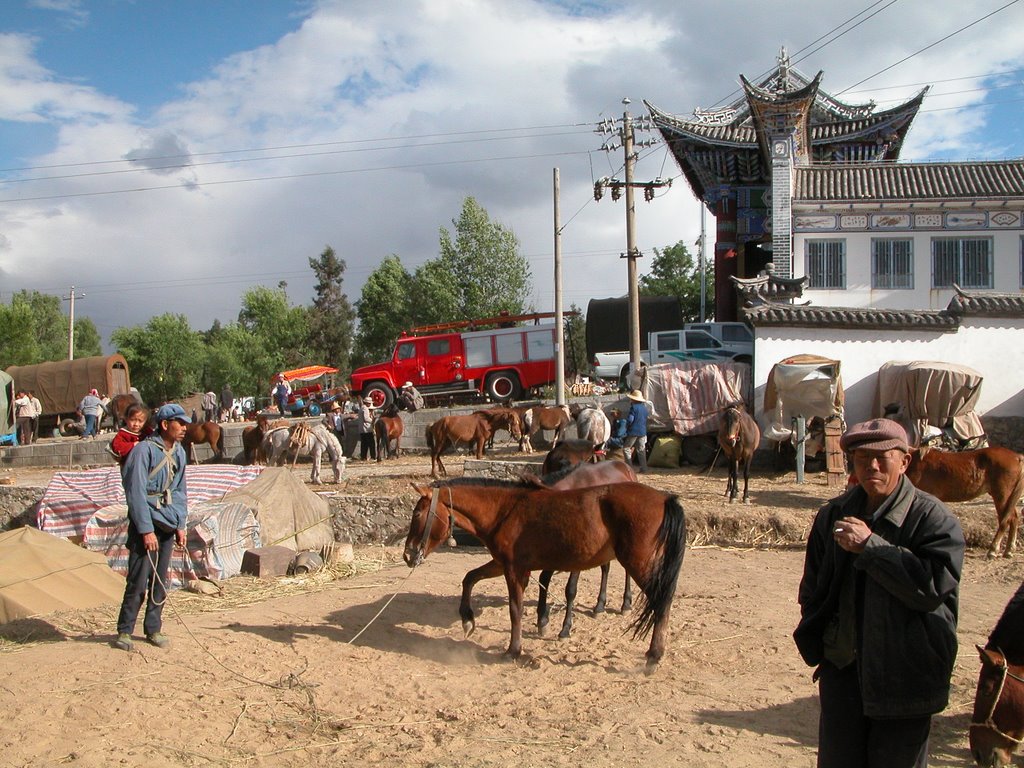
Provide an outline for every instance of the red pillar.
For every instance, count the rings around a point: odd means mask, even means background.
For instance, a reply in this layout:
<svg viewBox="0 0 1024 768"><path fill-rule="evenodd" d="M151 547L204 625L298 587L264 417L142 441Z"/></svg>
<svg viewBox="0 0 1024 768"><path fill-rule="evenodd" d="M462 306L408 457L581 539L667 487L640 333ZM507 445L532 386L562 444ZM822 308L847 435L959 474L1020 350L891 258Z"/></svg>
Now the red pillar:
<svg viewBox="0 0 1024 768"><path fill-rule="evenodd" d="M735 193L730 190L722 192L716 206L716 219L714 320L718 322L738 321L738 304L735 284L728 278L738 275L738 262L736 246L737 228L737 211Z"/></svg>

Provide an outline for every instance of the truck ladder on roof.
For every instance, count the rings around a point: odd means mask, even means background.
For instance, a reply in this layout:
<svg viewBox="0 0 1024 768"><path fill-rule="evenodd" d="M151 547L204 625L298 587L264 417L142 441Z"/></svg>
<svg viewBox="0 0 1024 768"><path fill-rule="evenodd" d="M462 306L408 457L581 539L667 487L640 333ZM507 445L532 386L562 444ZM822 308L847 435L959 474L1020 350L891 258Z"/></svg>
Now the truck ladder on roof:
<svg viewBox="0 0 1024 768"><path fill-rule="evenodd" d="M503 325L528 321L537 321L556 317L556 312L542 312L516 315L505 314L492 317L470 320L454 321L416 327L401 333L404 337L431 334L447 330L464 329L472 330L481 326L494 325ZM576 316L580 312L569 311L563 312L563 316Z"/></svg>

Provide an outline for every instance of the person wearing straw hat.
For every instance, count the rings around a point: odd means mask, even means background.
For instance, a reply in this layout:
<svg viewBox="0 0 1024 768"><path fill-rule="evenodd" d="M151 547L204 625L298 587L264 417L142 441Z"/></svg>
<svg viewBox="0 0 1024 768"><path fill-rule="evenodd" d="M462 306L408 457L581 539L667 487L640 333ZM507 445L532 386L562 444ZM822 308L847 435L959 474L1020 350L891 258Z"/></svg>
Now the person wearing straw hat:
<svg viewBox="0 0 1024 768"><path fill-rule="evenodd" d="M623 445L624 456L627 464L632 464L634 452L636 454L640 467L639 472L644 474L647 470L647 457L646 453L648 412L646 400L640 390L634 389L626 395L631 402L626 418L626 435Z"/></svg>
<svg viewBox="0 0 1024 768"><path fill-rule="evenodd" d="M406 410L413 412L423 408L424 402L422 394L416 389L411 381L406 381L402 386L397 399L397 404L400 410Z"/></svg>
<svg viewBox="0 0 1024 768"><path fill-rule="evenodd" d="M185 547L187 512L186 508L185 453L180 443L191 420L178 403L162 405L154 416L158 431L137 444L128 455L122 475L129 517L127 541L129 556L125 590L117 622L118 636L113 645L121 650L132 651L133 633L144 597L146 604L143 626L147 641L159 648L166 648L170 642L162 632L162 611L166 596L167 578L173 546Z"/></svg>
<svg viewBox="0 0 1024 768"><path fill-rule="evenodd" d="M931 716L946 708L957 647L958 592L966 544L958 520L940 500L915 488L905 476L910 460L907 432L898 422L882 418L856 424L841 437L840 446L849 455L858 484L819 509L808 539L804 570L798 594L802 617L793 635L802 659L815 670L820 702L818 765L865 768L917 768L927 765Z"/></svg>
<svg viewBox="0 0 1024 768"><path fill-rule="evenodd" d="M345 445L345 423L343 408L336 399L332 404L326 420L341 445Z"/></svg>

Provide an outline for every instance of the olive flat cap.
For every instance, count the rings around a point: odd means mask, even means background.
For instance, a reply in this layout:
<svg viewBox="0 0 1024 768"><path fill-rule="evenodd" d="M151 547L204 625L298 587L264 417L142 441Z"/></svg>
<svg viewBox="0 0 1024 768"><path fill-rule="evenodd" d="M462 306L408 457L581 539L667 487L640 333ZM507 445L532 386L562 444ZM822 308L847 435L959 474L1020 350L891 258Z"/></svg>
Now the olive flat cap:
<svg viewBox="0 0 1024 768"><path fill-rule="evenodd" d="M840 442L841 448L845 451L852 451L860 448L879 451L898 449L904 452L909 452L909 441L905 429L898 423L890 419L880 418L852 425L842 436Z"/></svg>

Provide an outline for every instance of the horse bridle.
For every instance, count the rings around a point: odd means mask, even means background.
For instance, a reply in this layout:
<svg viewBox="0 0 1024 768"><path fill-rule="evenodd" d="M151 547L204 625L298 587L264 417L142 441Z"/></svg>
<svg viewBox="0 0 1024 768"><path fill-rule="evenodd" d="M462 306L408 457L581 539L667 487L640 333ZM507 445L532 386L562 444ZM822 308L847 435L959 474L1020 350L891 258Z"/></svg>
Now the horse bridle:
<svg viewBox="0 0 1024 768"><path fill-rule="evenodd" d="M1024 684L1024 678L1010 671L1008 663L1005 656L999 648L994 649L1001 657L1003 663L996 665L1001 674L996 691L984 721L979 722L973 720L969 725L970 729L978 728L988 730L1017 747L1024 743L1024 738L1013 737L1001 730L994 721L994 714L1000 700L1007 678L1011 679Z"/></svg>
<svg viewBox="0 0 1024 768"><path fill-rule="evenodd" d="M422 536L417 549L418 555L418 559L421 560L426 557L426 549L429 539L433 521L437 516L437 506L440 493L434 493L432 489L430 502ZM439 492L441 487L447 488L449 497L448 536L452 536L454 526L453 519L453 499L450 486L445 485L443 486L436 486Z"/></svg>
<svg viewBox="0 0 1024 768"><path fill-rule="evenodd" d="M734 449L738 443L739 443L742 435L742 430L739 418L737 419L736 426L736 430L734 434L730 434L727 439L732 445ZM733 405L725 408L724 413L735 412L739 416L742 412L737 406Z"/></svg>

